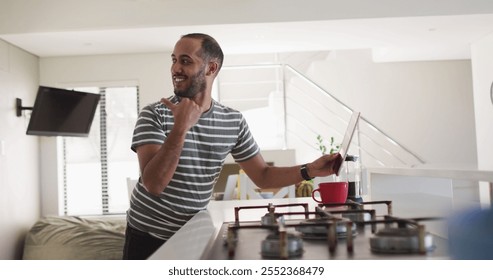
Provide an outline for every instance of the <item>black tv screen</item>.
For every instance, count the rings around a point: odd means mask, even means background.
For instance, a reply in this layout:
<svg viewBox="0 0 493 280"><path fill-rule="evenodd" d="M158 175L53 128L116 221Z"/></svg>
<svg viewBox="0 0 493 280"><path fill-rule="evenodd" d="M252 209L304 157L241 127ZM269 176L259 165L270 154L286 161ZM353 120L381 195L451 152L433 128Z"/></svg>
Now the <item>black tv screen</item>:
<svg viewBox="0 0 493 280"><path fill-rule="evenodd" d="M100 95L91 93L48 87L40 86L38 90L37 95L27 130L26 134L30 135L51 136L72 136L87 137L89 133L96 109L100 99Z"/></svg>

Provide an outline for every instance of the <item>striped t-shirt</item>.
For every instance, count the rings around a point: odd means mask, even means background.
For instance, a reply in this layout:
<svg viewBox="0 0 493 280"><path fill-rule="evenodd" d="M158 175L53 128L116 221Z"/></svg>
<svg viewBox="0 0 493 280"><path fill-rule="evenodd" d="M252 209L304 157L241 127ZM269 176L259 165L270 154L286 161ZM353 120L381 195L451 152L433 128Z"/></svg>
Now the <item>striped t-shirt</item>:
<svg viewBox="0 0 493 280"><path fill-rule="evenodd" d="M146 232L160 239L167 240L196 213L206 208L213 192L214 185L219 175L226 157L230 153L237 162L244 161L253 157L259 152L259 148L252 136L245 120L240 112L220 104L213 99L211 109L201 115L199 120L187 133L183 149L175 172L169 184L158 197L147 192L142 185L141 178L132 192L130 208L127 212L127 222L134 228ZM135 151L138 146L148 144L164 144L173 126L174 120L172 112L159 101L143 108L138 118L133 135L131 149ZM177 99L174 95L170 100L175 103Z"/></svg>

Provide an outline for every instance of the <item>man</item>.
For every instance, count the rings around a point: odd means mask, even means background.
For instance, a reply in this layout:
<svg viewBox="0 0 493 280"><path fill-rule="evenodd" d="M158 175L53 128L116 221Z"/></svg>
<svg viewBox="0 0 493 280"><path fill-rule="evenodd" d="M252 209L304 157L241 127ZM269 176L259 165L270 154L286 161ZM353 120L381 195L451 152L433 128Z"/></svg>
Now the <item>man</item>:
<svg viewBox="0 0 493 280"><path fill-rule="evenodd" d="M316 176L327 176L335 173L335 166L341 164L342 160L339 154L326 155L306 165L287 167L276 167L267 165L259 152L259 149L249 130L248 126L240 112L222 105L212 99L211 94L213 82L220 70L223 62L223 53L217 42L208 35L195 33L182 36L175 46L172 56L171 72L175 95L144 107L138 119L133 136L132 149L137 153L141 174L139 182L133 192L127 218L128 222L124 252L124 259L146 259L194 215L207 207L217 178L227 155L231 153L234 159L257 186L272 188L288 186Z"/></svg>

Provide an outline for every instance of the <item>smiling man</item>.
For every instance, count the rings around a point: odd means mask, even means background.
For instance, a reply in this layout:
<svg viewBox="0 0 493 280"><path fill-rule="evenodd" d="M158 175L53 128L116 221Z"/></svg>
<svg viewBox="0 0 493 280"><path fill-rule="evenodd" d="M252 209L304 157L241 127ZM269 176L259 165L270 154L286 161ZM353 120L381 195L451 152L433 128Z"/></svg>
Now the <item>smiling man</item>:
<svg viewBox="0 0 493 280"><path fill-rule="evenodd" d="M213 188L228 154L230 154L255 184L261 188L278 188L290 185L318 176L326 176L334 174L334 167L343 160L338 154L325 155L310 163L288 167L275 167L266 164L242 114L238 111L223 105L212 99L212 85L222 66L224 55L215 39L205 34L194 33L182 36L175 46L172 56L171 73L175 94L143 108L135 126L131 149L137 153L141 175L131 197L130 208L127 213L127 227L124 251L124 259L146 259L198 212L206 209L213 192Z"/></svg>

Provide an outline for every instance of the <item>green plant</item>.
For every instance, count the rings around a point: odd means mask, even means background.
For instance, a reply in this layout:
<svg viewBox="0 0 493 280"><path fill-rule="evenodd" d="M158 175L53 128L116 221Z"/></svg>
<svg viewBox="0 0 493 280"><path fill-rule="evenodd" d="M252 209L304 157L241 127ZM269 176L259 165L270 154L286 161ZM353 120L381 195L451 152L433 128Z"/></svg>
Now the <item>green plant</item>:
<svg viewBox="0 0 493 280"><path fill-rule="evenodd" d="M317 138L317 143L316 143L319 150L321 151L322 155L326 154L327 150L327 146L325 145L323 137L320 135L318 135ZM331 154L338 151L340 148L340 144L335 144L335 142L334 137L330 137L330 139L328 147L330 148L329 153L330 154Z"/></svg>

